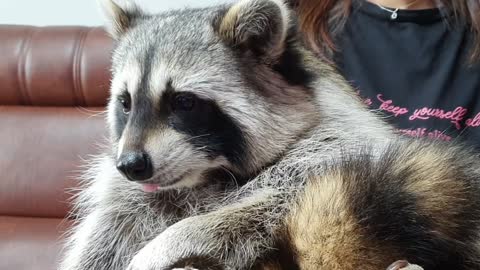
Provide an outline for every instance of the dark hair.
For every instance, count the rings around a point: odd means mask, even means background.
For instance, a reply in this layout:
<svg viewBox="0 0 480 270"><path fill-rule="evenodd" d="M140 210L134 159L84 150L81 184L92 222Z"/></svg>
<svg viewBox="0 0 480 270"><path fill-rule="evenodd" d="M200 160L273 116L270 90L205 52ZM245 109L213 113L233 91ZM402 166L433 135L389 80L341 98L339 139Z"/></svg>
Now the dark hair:
<svg viewBox="0 0 480 270"><path fill-rule="evenodd" d="M353 1L359 0L292 0L291 4L298 13L300 29L303 31L306 42L312 49L321 56L330 59L331 55L336 49L334 41L334 37L342 30L346 20L350 13ZM435 0L438 6L443 6L449 13L454 14L452 18L454 22L466 22L469 26L474 38L474 43L470 53L470 61L480 61L480 0Z"/></svg>

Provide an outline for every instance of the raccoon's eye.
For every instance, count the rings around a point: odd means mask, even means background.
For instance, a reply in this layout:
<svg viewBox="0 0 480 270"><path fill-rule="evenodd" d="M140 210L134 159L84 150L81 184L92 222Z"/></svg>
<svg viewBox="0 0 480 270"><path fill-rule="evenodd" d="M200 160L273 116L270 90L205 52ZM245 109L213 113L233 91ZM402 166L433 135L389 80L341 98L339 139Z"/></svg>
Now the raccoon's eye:
<svg viewBox="0 0 480 270"><path fill-rule="evenodd" d="M126 114L129 114L131 109L131 103L130 96L127 94L126 94L119 97L119 101L121 104L123 108L123 112Z"/></svg>
<svg viewBox="0 0 480 270"><path fill-rule="evenodd" d="M195 96L191 94L180 94L176 96L175 95L172 106L174 110L181 111L192 111L195 106Z"/></svg>

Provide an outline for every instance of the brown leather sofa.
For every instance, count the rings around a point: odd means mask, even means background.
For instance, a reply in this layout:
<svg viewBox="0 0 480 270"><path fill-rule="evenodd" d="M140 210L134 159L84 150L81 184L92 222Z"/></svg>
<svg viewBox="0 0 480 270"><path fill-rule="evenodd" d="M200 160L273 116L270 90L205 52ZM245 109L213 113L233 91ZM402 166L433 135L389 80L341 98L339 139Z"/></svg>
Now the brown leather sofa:
<svg viewBox="0 0 480 270"><path fill-rule="evenodd" d="M56 269L62 233L72 222L64 219L70 209L68 201L72 194L66 190L78 186L75 178L78 174L83 159L98 151L97 143L103 141L106 135L103 120L103 115L98 113L103 110L108 96L110 52L112 48L112 40L99 28L77 27L39 27L2 25L0 29L0 270L45 270Z"/></svg>

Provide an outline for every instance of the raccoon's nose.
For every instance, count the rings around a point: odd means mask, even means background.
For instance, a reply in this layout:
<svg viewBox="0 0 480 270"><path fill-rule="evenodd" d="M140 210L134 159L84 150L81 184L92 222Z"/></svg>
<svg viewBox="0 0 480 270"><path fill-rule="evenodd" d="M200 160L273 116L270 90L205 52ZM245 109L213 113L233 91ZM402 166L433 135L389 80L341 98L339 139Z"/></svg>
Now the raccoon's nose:
<svg viewBox="0 0 480 270"><path fill-rule="evenodd" d="M141 181L146 180L152 177L153 173L153 167L150 159L147 154L140 152L132 152L126 153L121 155L117 162L117 169L127 178L131 181Z"/></svg>

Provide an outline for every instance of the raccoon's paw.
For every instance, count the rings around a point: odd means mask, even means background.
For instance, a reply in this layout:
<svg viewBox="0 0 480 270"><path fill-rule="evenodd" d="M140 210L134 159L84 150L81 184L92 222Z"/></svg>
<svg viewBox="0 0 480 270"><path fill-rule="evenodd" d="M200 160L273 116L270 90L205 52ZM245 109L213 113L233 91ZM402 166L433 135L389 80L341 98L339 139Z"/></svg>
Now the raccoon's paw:
<svg viewBox="0 0 480 270"><path fill-rule="evenodd" d="M221 242L218 238L216 232L210 229L211 219L203 216L198 216L185 219L171 226L145 245L134 257L127 268L127 270L171 270L177 268L190 270L194 269L205 270L221 270L225 269L224 262L219 260L220 255L215 254L217 249Z"/></svg>
<svg viewBox="0 0 480 270"><path fill-rule="evenodd" d="M189 235L179 230L172 230L176 228L172 226L161 234L151 241L136 254L131 261L126 270L171 270L175 269L194 270L221 270L225 269L221 265L218 260L215 260L209 256L193 255L188 255L194 253L190 248L195 247L194 243L190 243L188 239L184 237ZM198 244L202 246L206 245Z"/></svg>
<svg viewBox="0 0 480 270"><path fill-rule="evenodd" d="M388 267L387 270L423 270L423 268L417 265L411 264L408 261L402 260L395 262Z"/></svg>

